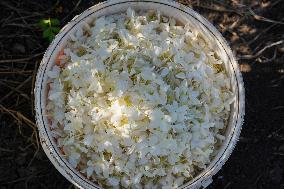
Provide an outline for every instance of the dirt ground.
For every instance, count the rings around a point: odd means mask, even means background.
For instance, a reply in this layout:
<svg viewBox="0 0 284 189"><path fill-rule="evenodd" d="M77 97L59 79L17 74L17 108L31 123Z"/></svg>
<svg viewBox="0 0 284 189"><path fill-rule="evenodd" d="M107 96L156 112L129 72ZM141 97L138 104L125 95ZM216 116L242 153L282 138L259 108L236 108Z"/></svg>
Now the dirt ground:
<svg viewBox="0 0 284 189"><path fill-rule="evenodd" d="M246 92L246 115L240 139L233 153L221 171L214 178L214 182L207 188L216 189L284 189L284 0L259 1L255 0L212 0L200 1L196 0L188 1L179 1L192 7L212 22L228 41L236 55L243 75ZM28 0L0 0L0 189L44 188L74 188L53 166L49 161L40 146L34 119L33 104L33 84L38 66L44 52L50 43L42 37L42 31L38 28L37 24L41 19L58 18L63 26L75 16L87 8L96 3L96 1L78 0L67 1L45 0L32 1Z"/></svg>

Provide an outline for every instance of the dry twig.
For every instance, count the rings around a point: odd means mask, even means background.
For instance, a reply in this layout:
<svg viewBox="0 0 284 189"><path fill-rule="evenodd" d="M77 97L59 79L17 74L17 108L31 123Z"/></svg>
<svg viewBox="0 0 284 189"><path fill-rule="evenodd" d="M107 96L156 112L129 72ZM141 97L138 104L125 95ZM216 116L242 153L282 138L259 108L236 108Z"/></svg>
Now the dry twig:
<svg viewBox="0 0 284 189"><path fill-rule="evenodd" d="M16 63L24 63L31 60L31 59L36 58L44 54L43 53L43 52L39 53L38 53L26 58L15 59L1 60L0 59L0 63L13 63L11 62Z"/></svg>
<svg viewBox="0 0 284 189"><path fill-rule="evenodd" d="M274 46L276 46L282 44L284 41L284 40L280 40L280 41L275 42L266 46L255 54L256 55L245 55L237 57L240 59L244 59L248 60L250 59L254 59L258 57L266 50Z"/></svg>
<svg viewBox="0 0 284 189"><path fill-rule="evenodd" d="M1 81L0 80L0 84L1 84L9 88L13 91L18 93L22 96L29 101L30 99L27 95L18 89L11 86Z"/></svg>
<svg viewBox="0 0 284 189"><path fill-rule="evenodd" d="M16 90L18 90L22 87L32 79L32 76L29 77L23 82L19 85L13 90L11 91L3 97L0 99L0 103L1 103L6 99L12 94L14 94L12 93Z"/></svg>

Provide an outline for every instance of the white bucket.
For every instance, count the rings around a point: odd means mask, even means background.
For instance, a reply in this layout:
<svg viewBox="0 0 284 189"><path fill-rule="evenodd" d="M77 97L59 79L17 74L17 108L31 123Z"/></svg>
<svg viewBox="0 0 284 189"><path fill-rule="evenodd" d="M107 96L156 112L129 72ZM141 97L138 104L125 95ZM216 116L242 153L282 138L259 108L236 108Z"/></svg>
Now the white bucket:
<svg viewBox="0 0 284 189"><path fill-rule="evenodd" d="M78 171L72 167L64 157L60 155L60 151L56 146L55 142L51 135L48 121L45 115L45 108L47 96L47 76L46 72L54 65L56 55L65 45L70 33L73 33L78 27L82 27L83 24L92 20L97 17L122 12L126 12L127 8L131 7L136 10L148 10L153 9L159 10L164 15L173 17L183 23L190 23L194 28L200 32L210 40L214 48L225 62L226 69L231 79L232 90L236 96L236 101L231 106L231 113L229 123L226 130L226 139L215 158L212 161L209 166L192 180L179 188L184 188L193 189L207 186L211 183L213 175L217 173L229 157L233 150L238 139L241 129L243 121L243 117L245 112L245 101L244 88L241 74L238 67L236 60L229 46L216 28L200 15L191 9L176 2L165 0L112 0L95 5L88 9L81 14L77 16L63 28L50 45L45 54L39 68L37 75L35 87L35 101L36 119L42 146L49 159L54 165L59 172L75 185L80 188L88 188L92 189L101 187L90 181Z"/></svg>

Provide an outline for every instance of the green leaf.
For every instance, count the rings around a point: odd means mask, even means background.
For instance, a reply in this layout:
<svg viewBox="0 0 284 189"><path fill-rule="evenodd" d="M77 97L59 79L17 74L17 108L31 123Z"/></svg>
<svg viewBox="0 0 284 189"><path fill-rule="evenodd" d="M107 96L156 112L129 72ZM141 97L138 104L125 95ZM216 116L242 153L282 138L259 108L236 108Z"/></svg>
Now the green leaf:
<svg viewBox="0 0 284 189"><path fill-rule="evenodd" d="M48 38L49 42L53 42L51 41L55 38L55 34L52 33Z"/></svg>
<svg viewBox="0 0 284 189"><path fill-rule="evenodd" d="M52 24L51 23L50 17L49 19L44 19L43 22L44 24L48 25Z"/></svg>
<svg viewBox="0 0 284 189"><path fill-rule="evenodd" d="M50 30L51 28L52 32L56 34L59 33L60 29L59 27L51 27Z"/></svg>
<svg viewBox="0 0 284 189"><path fill-rule="evenodd" d="M56 34L60 31L60 21L57 19L53 19L47 18L49 19L44 19L40 20L38 24L39 26L43 31L43 38L45 38L49 40L50 42L54 39Z"/></svg>
<svg viewBox="0 0 284 189"><path fill-rule="evenodd" d="M53 31L54 28L50 27L52 28L49 28L43 31L43 38L45 38L49 40L50 42L54 39L56 34L58 33L54 32ZM58 31L57 29L56 31Z"/></svg>
<svg viewBox="0 0 284 189"><path fill-rule="evenodd" d="M60 26L60 21L57 19L50 19L50 22L52 26Z"/></svg>
<svg viewBox="0 0 284 189"><path fill-rule="evenodd" d="M44 22L44 20L40 20L38 24L38 25L42 30L46 30L44 29L48 28L48 24L47 26Z"/></svg>
<svg viewBox="0 0 284 189"><path fill-rule="evenodd" d="M49 28L43 31L43 37L45 38L47 38L54 33L52 32L51 28Z"/></svg>
<svg viewBox="0 0 284 189"><path fill-rule="evenodd" d="M45 28L55 26L60 26L60 21L57 19L52 19L48 18L50 19L43 19L38 22L40 23L38 23L41 28Z"/></svg>

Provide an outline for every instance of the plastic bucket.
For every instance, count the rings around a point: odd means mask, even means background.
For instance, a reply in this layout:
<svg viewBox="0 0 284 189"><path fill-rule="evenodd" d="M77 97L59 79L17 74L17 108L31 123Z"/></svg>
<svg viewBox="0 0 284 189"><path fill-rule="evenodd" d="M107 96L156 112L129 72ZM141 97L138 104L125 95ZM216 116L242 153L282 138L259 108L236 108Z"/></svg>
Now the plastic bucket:
<svg viewBox="0 0 284 189"><path fill-rule="evenodd" d="M127 8L131 7L136 10L158 10L164 15L173 17L182 23L189 23L192 27L200 32L207 39L218 54L224 60L226 70L230 77L233 92L236 96L236 100L231 106L231 112L229 122L225 133L226 139L223 143L218 153L206 169L189 182L180 187L191 189L203 187L207 187L212 181L212 176L219 171L234 149L240 133L243 121L243 117L245 112L245 101L244 88L241 74L238 67L236 60L230 48L222 36L213 25L200 15L191 9L176 2L165 0L113 0L101 3L89 8L81 14L75 17L63 28L50 45L45 53L39 68L37 75L35 87L35 100L36 120L42 147L50 160L59 172L71 182L79 188L88 188L92 189L101 187L90 181L78 171L72 167L68 162L61 154L59 149L57 148L55 140L51 136L49 123L45 115L45 108L47 96L47 76L46 72L54 65L55 58L59 51L65 45L70 33L83 26L84 22L90 22L95 18L100 16L112 14L120 12L126 12Z"/></svg>

